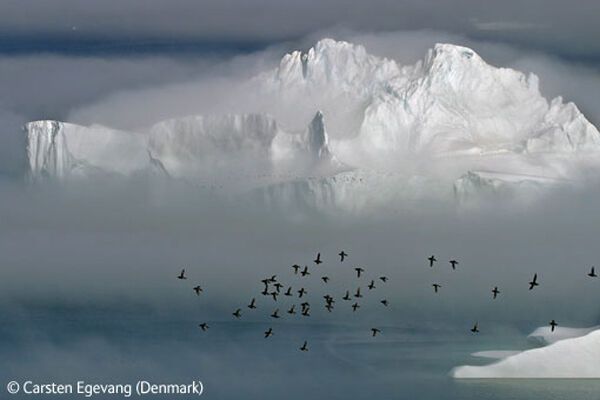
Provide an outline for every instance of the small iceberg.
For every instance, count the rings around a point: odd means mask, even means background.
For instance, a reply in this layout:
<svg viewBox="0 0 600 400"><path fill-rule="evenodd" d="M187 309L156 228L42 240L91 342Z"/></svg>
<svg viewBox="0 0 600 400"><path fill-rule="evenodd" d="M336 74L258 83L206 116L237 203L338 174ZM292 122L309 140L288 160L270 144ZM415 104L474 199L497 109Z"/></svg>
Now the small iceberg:
<svg viewBox="0 0 600 400"><path fill-rule="evenodd" d="M527 337L549 344L544 347L532 349L510 354L505 351L496 351L473 353L500 360L484 366L457 366L450 372L451 376L457 379L484 379L488 378L537 379L542 378L555 379L600 378L600 329L592 328L563 328L551 333L548 328L539 328Z"/></svg>

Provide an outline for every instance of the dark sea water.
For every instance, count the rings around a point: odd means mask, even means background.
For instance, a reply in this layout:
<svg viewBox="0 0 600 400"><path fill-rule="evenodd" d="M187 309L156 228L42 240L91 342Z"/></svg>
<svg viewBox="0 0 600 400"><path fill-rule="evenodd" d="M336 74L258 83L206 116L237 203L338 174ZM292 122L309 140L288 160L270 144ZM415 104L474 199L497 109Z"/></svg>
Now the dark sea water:
<svg viewBox="0 0 600 400"><path fill-rule="evenodd" d="M381 326L382 335L372 339L368 325L322 324L300 320L258 321L209 320L210 329L203 333L196 327L197 321L144 310L117 310L89 308L52 309L37 307L2 316L0 323L0 398L6 398L5 384L10 381L23 381L70 383L83 380L87 383L136 383L139 379L157 383L187 383L200 379L204 386L203 398L214 399L507 399L600 399L600 380L454 380L448 374L454 365L488 362L469 356L471 352L489 349L522 349L530 345L518 334L472 336L464 333L429 325ZM46 395L30 396L15 395L8 398L86 398L82 395ZM184 395L147 395L141 398L165 399L194 398ZM263 332L271 326L276 334L264 340ZM298 351L304 340L308 342L309 352ZM92 398L124 398L124 395L96 396Z"/></svg>

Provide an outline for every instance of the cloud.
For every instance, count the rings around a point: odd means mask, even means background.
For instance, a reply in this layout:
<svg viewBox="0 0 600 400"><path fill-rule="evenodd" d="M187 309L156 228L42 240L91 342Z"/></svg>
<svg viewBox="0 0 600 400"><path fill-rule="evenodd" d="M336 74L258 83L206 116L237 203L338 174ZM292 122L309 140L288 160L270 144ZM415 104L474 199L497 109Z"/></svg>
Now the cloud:
<svg viewBox="0 0 600 400"><path fill-rule="evenodd" d="M4 1L0 9L0 26L6 39L0 48L17 52L20 44L25 50L37 42L48 43L47 51L52 51L52 47L81 52L87 46L98 51L126 51L132 49L185 47L192 43L215 43L234 48L248 43L270 44L284 40L295 40L325 28L342 27L355 30L376 32L402 30L440 30L468 36L475 39L493 40L546 51L566 57L581 57L598 60L600 47L596 39L599 33L596 21L600 6L593 0L579 1L576 7L559 0L529 0L525 2L513 0L497 3L472 0L429 1L407 0L396 1L374 0L368 4L357 1L334 0L293 2L286 0L226 1L210 0L199 2L189 0L109 1L83 5L76 0L59 0L49 4L40 0ZM71 43L70 48L60 43Z"/></svg>

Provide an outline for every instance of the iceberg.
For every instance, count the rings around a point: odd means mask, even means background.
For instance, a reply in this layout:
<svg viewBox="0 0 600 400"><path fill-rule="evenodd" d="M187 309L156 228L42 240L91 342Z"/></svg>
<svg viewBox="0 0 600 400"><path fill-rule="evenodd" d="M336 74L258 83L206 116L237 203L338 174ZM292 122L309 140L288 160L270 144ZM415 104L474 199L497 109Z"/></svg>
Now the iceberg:
<svg viewBox="0 0 600 400"><path fill-rule="evenodd" d="M127 132L97 125L86 127L58 121L36 121L26 125L29 174L33 179L47 178L65 181L106 175L126 177L148 172L193 183L211 182L219 187L234 187L253 196L286 199L301 198L308 204L359 211L374 206L391 206L425 196L451 200L463 204L500 193L511 198L536 198L555 188L578 184L581 174L598 165L600 134L575 105L558 97L549 101L540 94L538 77L508 68L498 68L487 63L472 49L450 44L436 44L418 63L403 66L390 59L373 56L362 46L324 38L307 51L294 51L283 56L277 67L259 74L248 82L260 98L271 98L272 110L245 114L197 115L163 121L138 131Z"/></svg>
<svg viewBox="0 0 600 400"><path fill-rule="evenodd" d="M547 327L542 327L533 332L529 337L544 337L543 342L549 344L543 347L517 352L481 352L485 355L490 354L490 358L499 358L499 360L491 364L482 366L462 366L456 367L450 372L451 376L457 379L512 378L510 379L541 378L600 378L600 366L598 362L600 355L600 329L594 328L559 328L551 333Z"/></svg>

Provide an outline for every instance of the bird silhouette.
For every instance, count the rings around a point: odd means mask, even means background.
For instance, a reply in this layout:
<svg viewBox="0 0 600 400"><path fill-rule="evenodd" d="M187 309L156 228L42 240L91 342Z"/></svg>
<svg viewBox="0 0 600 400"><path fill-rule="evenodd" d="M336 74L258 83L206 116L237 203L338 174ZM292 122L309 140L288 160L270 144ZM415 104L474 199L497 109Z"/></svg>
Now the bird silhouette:
<svg viewBox="0 0 600 400"><path fill-rule="evenodd" d="M292 288L293 287L288 287L287 291L283 294L286 296L293 296L291 292Z"/></svg>
<svg viewBox="0 0 600 400"><path fill-rule="evenodd" d="M307 292L304 288L300 288L302 289L298 290L299 298L302 298L304 294L308 293Z"/></svg>
<svg viewBox="0 0 600 400"><path fill-rule="evenodd" d="M435 293L438 293L438 289L441 288L441 285L440 285L436 283L435 283L433 284L432 284Z"/></svg>
<svg viewBox="0 0 600 400"><path fill-rule="evenodd" d="M238 308L234 313L232 313L233 316L238 319L241 317L241 309Z"/></svg>
<svg viewBox="0 0 600 400"><path fill-rule="evenodd" d="M317 256L315 260L314 259L314 263L318 265L322 263L321 258L321 253L317 253Z"/></svg>
<svg viewBox="0 0 600 400"><path fill-rule="evenodd" d="M268 292L270 280L268 279L264 279L261 281L264 285L264 290L262 291L267 292Z"/></svg>
<svg viewBox="0 0 600 400"><path fill-rule="evenodd" d="M381 276L379 279L383 282L385 282L383 283L387 282L388 278L385 276Z"/></svg>
<svg viewBox="0 0 600 400"><path fill-rule="evenodd" d="M529 290L532 290L535 286L539 286L539 283L537 283L537 273L535 273L533 278L532 281L529 282Z"/></svg>
<svg viewBox="0 0 600 400"><path fill-rule="evenodd" d="M310 304L308 302L304 302L300 304L303 311L308 308L310 307Z"/></svg>
<svg viewBox="0 0 600 400"><path fill-rule="evenodd" d="M294 274L298 274L298 272L301 267L298 265L293 265L292 267L294 270Z"/></svg>
<svg viewBox="0 0 600 400"><path fill-rule="evenodd" d="M428 258L430 267L433 267L433 265L437 260L434 255L433 255Z"/></svg>
<svg viewBox="0 0 600 400"><path fill-rule="evenodd" d="M329 277L325 276L321 277L321 278L324 282L325 283L327 284L330 279Z"/></svg>
<svg viewBox="0 0 600 400"><path fill-rule="evenodd" d="M357 273L357 277L360 278L362 273L363 271L364 273L364 269L360 267L356 267L355 270Z"/></svg>
<svg viewBox="0 0 600 400"><path fill-rule="evenodd" d="M269 279L268 278L269 282L274 283L277 281L277 275L272 275Z"/></svg>
<svg viewBox="0 0 600 400"><path fill-rule="evenodd" d="M477 321L471 329L471 332L474 333L479 333L478 325Z"/></svg>
<svg viewBox="0 0 600 400"><path fill-rule="evenodd" d="M361 298L362 296L360 288L361 287L357 288L357 290L354 296L356 298Z"/></svg>
<svg viewBox="0 0 600 400"><path fill-rule="evenodd" d="M553 320L549 322L549 324L551 327L551 332L554 332L555 329L557 325L558 325L554 319Z"/></svg>
<svg viewBox="0 0 600 400"><path fill-rule="evenodd" d="M310 275L310 271L309 273L308 268L306 265L305 268L301 272L301 276L306 277L304 276Z"/></svg>
<svg viewBox="0 0 600 400"><path fill-rule="evenodd" d="M188 278L185 275L185 269L182 269L182 270L178 276L177 278L181 280L184 280Z"/></svg>
<svg viewBox="0 0 600 400"><path fill-rule="evenodd" d="M310 316L310 307L306 307L308 308L303 309L302 314L304 316Z"/></svg>
<svg viewBox="0 0 600 400"><path fill-rule="evenodd" d="M196 286L193 289L195 292L198 297L202 291L203 293L203 290L200 285Z"/></svg>
<svg viewBox="0 0 600 400"><path fill-rule="evenodd" d="M307 342L308 341L304 341L304 342L302 346L301 348L300 346L300 351L308 352L306 351L308 351Z"/></svg>
<svg viewBox="0 0 600 400"><path fill-rule="evenodd" d="M371 290L375 288L374 282L372 279L369 285L368 284L368 289Z"/></svg>
<svg viewBox="0 0 600 400"><path fill-rule="evenodd" d="M267 287L260 293L265 296L269 295L268 289Z"/></svg>
<svg viewBox="0 0 600 400"><path fill-rule="evenodd" d="M589 277L597 277L597 274L595 272L595 267L591 267L591 271L587 274Z"/></svg>
<svg viewBox="0 0 600 400"><path fill-rule="evenodd" d="M199 326L203 332L204 331L205 331L210 328L209 327L207 323L203 323L199 324Z"/></svg>
<svg viewBox="0 0 600 400"><path fill-rule="evenodd" d="M372 334L372 335L374 338L377 334L381 332L380 329L376 328L371 328Z"/></svg>
<svg viewBox="0 0 600 400"><path fill-rule="evenodd" d="M278 316L279 309L276 309L271 315L272 318L280 318L279 314Z"/></svg>
<svg viewBox="0 0 600 400"><path fill-rule="evenodd" d="M388 302L386 299L384 299L380 301L383 305L387 307L389 303Z"/></svg>
<svg viewBox="0 0 600 400"><path fill-rule="evenodd" d="M459 262L455 260L450 260L449 263L450 263L453 270L455 270L457 265L459 264Z"/></svg>
<svg viewBox="0 0 600 400"><path fill-rule="evenodd" d="M360 305L358 303L354 303L352 306L353 312L355 312L359 307L360 309Z"/></svg>
<svg viewBox="0 0 600 400"><path fill-rule="evenodd" d="M265 331L264 335L266 335L263 337L267 338L270 337L273 333L272 328L270 328L266 331Z"/></svg>
<svg viewBox="0 0 600 400"><path fill-rule="evenodd" d="M346 253L342 250L339 254L340 258L340 262L343 262L345 258L348 254Z"/></svg>
<svg viewBox="0 0 600 400"><path fill-rule="evenodd" d="M278 292L275 291L271 293L272 298L273 296L274 301L277 301L277 296L279 295Z"/></svg>
<svg viewBox="0 0 600 400"><path fill-rule="evenodd" d="M282 284L278 282L273 285L276 289L277 293L280 293L280 291L283 286Z"/></svg>
<svg viewBox="0 0 600 400"><path fill-rule="evenodd" d="M251 302L250 303L247 307L251 309L255 309L257 308L255 304L255 298L252 298Z"/></svg>
<svg viewBox="0 0 600 400"><path fill-rule="evenodd" d="M286 312L289 314L296 314L295 307L295 305L292 305L290 309Z"/></svg>
<svg viewBox="0 0 600 400"><path fill-rule="evenodd" d="M493 295L493 299L496 299L498 294L501 292L499 291L497 286L495 286L492 291Z"/></svg>
<svg viewBox="0 0 600 400"><path fill-rule="evenodd" d="M332 312L333 308L334 308L333 304L329 303L328 302L325 306L325 308L326 308L328 312Z"/></svg>
<svg viewBox="0 0 600 400"><path fill-rule="evenodd" d="M347 301L351 300L349 293L349 291L346 291L346 293L344 297L342 297L342 299Z"/></svg>

